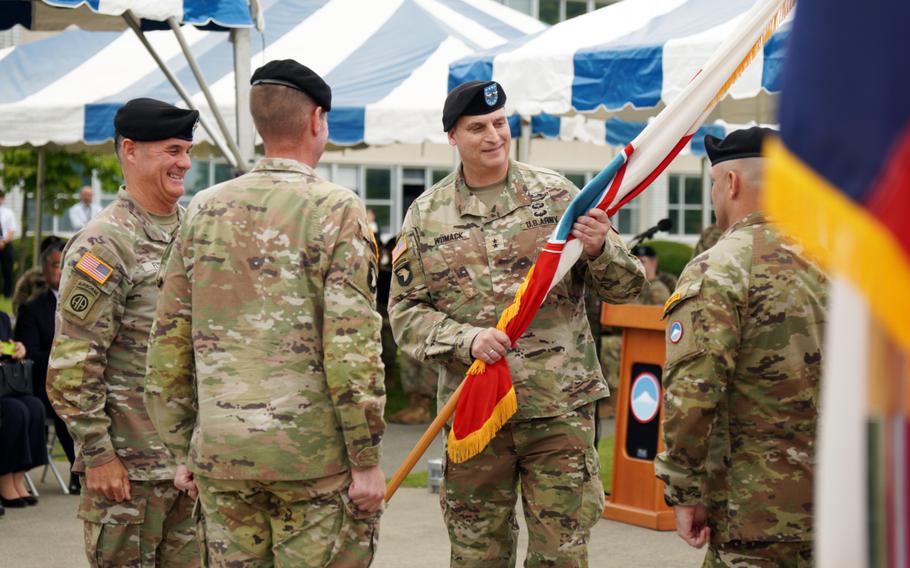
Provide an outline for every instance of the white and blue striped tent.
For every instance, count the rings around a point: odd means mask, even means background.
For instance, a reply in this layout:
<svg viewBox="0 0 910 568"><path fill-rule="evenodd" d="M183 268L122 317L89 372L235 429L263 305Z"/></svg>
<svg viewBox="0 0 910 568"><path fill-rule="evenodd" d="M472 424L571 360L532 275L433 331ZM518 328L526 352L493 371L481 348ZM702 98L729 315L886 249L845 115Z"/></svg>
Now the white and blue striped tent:
<svg viewBox="0 0 910 568"><path fill-rule="evenodd" d="M294 58L313 68L333 86L333 108L329 115L330 141L337 145L405 143L445 140L441 127L441 109L445 97L449 63L478 50L489 49L543 29L543 23L489 0L261 0L266 29L252 34L251 51L253 69L271 59ZM103 143L113 137L112 116L130 98L147 96L178 103L180 98L132 33L72 31L39 41L0 51L0 145ZM190 28L183 31L222 113L233 116L235 95L232 48L225 34ZM153 31L145 34L185 86L196 85L172 34ZM192 100L206 114L206 101L200 92L192 92ZM199 129L197 139L206 137Z"/></svg>
<svg viewBox="0 0 910 568"><path fill-rule="evenodd" d="M499 81L508 93L509 110L531 118L534 134L623 146L644 127L644 121L680 93L756 0L625 0L558 24L534 35L463 58L450 66L449 87L474 79ZM769 93L776 93L790 26L788 20L777 30L705 124L704 131L722 135L726 125L716 122L717 118L736 123L774 122L775 100ZM690 151L702 153L702 136L696 135Z"/></svg>
<svg viewBox="0 0 910 568"><path fill-rule="evenodd" d="M120 17L128 10L141 21L142 30L167 29L165 21L172 16L179 22L209 29L219 29L249 27L253 24L248 0L4 0L0 16L0 31L18 24L32 30L62 30L72 25L89 30L103 30L124 29L127 25Z"/></svg>

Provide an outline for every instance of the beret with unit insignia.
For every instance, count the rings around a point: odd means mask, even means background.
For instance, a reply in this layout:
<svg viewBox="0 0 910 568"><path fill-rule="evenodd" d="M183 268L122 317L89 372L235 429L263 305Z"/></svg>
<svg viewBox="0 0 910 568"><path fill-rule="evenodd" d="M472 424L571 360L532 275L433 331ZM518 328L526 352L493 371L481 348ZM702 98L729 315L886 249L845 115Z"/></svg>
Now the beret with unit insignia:
<svg viewBox="0 0 910 568"><path fill-rule="evenodd" d="M332 95L330 87L319 75L307 67L291 59L270 61L256 70L251 77L251 85L271 84L280 85L298 90L308 95L319 106L327 112L331 110L331 101Z"/></svg>
<svg viewBox="0 0 910 568"><path fill-rule="evenodd" d="M476 116L490 113L503 107L506 102L506 95L501 85L495 81L483 81L476 80L463 83L452 90L448 95L445 101L443 111L443 131L449 132L461 116Z"/></svg>
<svg viewBox="0 0 910 568"><path fill-rule="evenodd" d="M192 142L195 128L199 118L199 111L183 109L159 100L148 98L137 98L129 101L123 106L118 109L114 119L114 126L117 133L126 138L136 141L156 141L176 138Z"/></svg>

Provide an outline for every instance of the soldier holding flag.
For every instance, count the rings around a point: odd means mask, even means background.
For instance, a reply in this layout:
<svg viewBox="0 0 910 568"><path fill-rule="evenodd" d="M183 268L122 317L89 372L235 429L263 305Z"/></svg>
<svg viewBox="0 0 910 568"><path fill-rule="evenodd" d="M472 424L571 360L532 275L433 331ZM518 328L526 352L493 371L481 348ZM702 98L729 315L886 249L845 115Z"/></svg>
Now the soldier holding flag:
<svg viewBox="0 0 910 568"><path fill-rule="evenodd" d="M509 160L510 132L504 109L506 94L495 81L472 81L455 88L447 97L443 113L443 127L462 158L462 166L413 202L407 214L393 258L393 277L389 312L393 331L402 350L420 360L431 361L443 367L438 386L438 401L448 400L475 358L491 364L507 357L518 401L518 412L478 455L460 464L446 462L441 502L452 546L451 561L455 566L488 568L515 565L517 527L515 509L519 482L529 533L528 566L586 565L589 530L601 516L604 499L594 441L594 402L609 395L598 364L583 301L586 286L591 286L601 298L618 303L636 298L645 279L642 267L617 236L604 212L595 209L576 222L573 235L583 243L585 256L548 296L531 326L514 347L506 334L494 328L501 309L508 305L577 189L558 173Z"/></svg>

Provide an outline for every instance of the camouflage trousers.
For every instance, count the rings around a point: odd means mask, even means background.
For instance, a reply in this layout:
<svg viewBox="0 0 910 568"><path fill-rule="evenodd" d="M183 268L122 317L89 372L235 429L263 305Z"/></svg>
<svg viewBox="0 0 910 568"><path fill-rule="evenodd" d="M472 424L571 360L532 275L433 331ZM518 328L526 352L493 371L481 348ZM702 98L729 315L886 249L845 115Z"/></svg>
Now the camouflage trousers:
<svg viewBox="0 0 910 568"><path fill-rule="evenodd" d="M348 471L340 474L313 480L284 481L224 480L196 476L203 517L200 529L206 544L206 565L220 567L314 567L351 568L368 567L372 561L378 539L379 514L361 514L349 499L347 490L351 479Z"/></svg>
<svg viewBox="0 0 910 568"><path fill-rule="evenodd" d="M806 542L748 543L735 544L711 545L704 560L703 568L811 568L813 564L813 548L811 540Z"/></svg>
<svg viewBox="0 0 910 568"><path fill-rule="evenodd" d="M400 369L400 378L403 390L407 395L416 394L428 399L435 399L437 388L438 373L437 368L433 365L425 362L421 362L408 355L403 352L399 352L398 357L398 362Z"/></svg>
<svg viewBox="0 0 910 568"><path fill-rule="evenodd" d="M497 568L515 566L518 528L515 507L520 483L523 509L529 533L526 567L587 567L587 547L591 529L601 517L605 499L599 472L599 458L593 446L594 428L592 403L561 416L506 424L480 454L461 464L446 462L440 500L451 543L451 565L461 568Z"/></svg>
<svg viewBox="0 0 910 568"><path fill-rule="evenodd" d="M176 489L171 481L131 481L131 500L119 503L87 489L84 480L78 517L83 520L86 552L89 564L96 567L172 567L179 568L200 566L196 533L192 517L192 500L184 493Z"/></svg>

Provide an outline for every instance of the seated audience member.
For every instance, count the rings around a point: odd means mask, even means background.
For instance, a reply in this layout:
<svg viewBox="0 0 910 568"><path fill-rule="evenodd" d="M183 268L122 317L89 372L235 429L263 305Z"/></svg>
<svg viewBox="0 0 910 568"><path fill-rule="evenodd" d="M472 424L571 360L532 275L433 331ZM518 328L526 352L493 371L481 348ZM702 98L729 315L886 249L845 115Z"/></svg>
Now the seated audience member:
<svg viewBox="0 0 910 568"><path fill-rule="evenodd" d="M37 504L38 499L27 491L25 480L25 473L32 468L47 464L45 429L45 413L43 404L37 397L30 395L17 395L9 394L0 398L0 469L0 503L7 508L18 508ZM0 341L10 341L12 327L8 314L0 312ZM15 341L15 353L11 356L4 356L4 359L19 360L25 358L26 350L22 343Z"/></svg>
<svg viewBox="0 0 910 568"><path fill-rule="evenodd" d="M71 466L75 461L74 444L65 424L54 411L48 399L45 385L49 357L54 335L55 325L54 321L61 270L63 242L54 242L42 251L40 265L43 280L48 287L41 294L20 306L17 315L15 330L15 339L23 343L30 358L34 362L33 373L34 394L44 403L47 416L53 418L57 436ZM73 494L79 494L81 489L78 475L70 474L69 491Z"/></svg>

